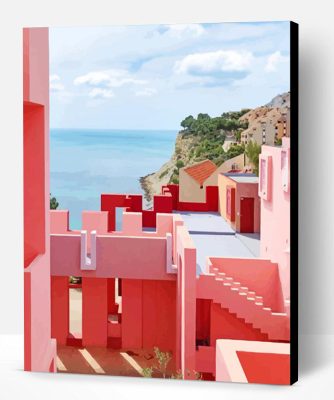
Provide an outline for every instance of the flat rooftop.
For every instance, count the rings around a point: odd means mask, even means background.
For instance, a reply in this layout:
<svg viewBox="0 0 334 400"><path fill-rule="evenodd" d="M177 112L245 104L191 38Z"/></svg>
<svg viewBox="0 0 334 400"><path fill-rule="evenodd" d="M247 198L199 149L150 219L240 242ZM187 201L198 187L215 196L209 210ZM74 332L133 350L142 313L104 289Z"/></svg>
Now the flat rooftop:
<svg viewBox="0 0 334 400"><path fill-rule="evenodd" d="M259 234L237 234L219 213L205 212L174 212L180 214L189 232L196 247L197 253L197 275L205 271L207 257L229 257L252 258L259 257L260 241Z"/></svg>
<svg viewBox="0 0 334 400"><path fill-rule="evenodd" d="M255 174L250 174L244 173L238 174L240 173L223 173L222 175L229 177L232 180L239 183L258 183L259 179Z"/></svg>

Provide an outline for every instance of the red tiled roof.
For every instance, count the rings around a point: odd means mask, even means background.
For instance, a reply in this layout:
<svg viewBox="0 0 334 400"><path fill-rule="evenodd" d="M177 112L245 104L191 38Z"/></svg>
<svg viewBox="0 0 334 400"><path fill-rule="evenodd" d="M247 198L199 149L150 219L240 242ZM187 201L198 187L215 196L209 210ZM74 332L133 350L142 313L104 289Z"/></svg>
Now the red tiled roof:
<svg viewBox="0 0 334 400"><path fill-rule="evenodd" d="M209 160L205 160L189 167L185 168L184 171L201 185L203 184L205 180L211 176L213 172L217 169L217 167L213 162Z"/></svg>

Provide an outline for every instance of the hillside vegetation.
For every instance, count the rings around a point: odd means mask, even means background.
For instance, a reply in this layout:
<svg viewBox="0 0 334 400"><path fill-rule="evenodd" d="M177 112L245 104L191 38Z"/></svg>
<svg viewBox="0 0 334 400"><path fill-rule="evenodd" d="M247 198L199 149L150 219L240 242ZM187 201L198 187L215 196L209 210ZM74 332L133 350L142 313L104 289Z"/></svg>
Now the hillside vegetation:
<svg viewBox="0 0 334 400"><path fill-rule="evenodd" d="M202 160L209 159L219 166L225 161L245 152L250 159L256 162L260 149L260 145L241 144L241 134L252 128L267 118L272 119L271 110L280 116L280 107L284 108L289 107L289 93L276 96L272 101L265 106L254 109L243 109L239 111L225 112L219 116L213 117L205 113L201 113L196 116L190 115L183 119L180 124L182 128L179 132L176 139L174 152L170 160L162 166L159 170L140 179L141 185L144 191L146 200L150 201L153 194L159 193L162 185L179 182L179 169L183 167L191 165ZM233 138L233 144L225 151L223 147L226 137ZM272 104L276 108L270 108Z"/></svg>

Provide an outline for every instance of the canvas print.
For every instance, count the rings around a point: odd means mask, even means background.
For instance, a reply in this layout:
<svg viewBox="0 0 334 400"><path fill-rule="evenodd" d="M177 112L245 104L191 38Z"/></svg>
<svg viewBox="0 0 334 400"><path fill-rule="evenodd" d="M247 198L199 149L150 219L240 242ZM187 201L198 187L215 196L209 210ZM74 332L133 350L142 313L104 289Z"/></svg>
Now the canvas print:
<svg viewBox="0 0 334 400"><path fill-rule="evenodd" d="M219 23L93 27L23 28L24 236L25 370L168 379L276 384L290 384L296 380L297 324L296 304L297 248L297 188L297 68L298 60L297 25L290 22L260 22L256 23Z"/></svg>

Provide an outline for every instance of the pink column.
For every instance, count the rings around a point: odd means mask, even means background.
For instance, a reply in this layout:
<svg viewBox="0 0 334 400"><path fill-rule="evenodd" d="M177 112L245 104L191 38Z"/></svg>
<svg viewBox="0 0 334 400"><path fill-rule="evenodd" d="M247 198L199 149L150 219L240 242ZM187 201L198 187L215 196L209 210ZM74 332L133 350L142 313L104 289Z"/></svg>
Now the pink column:
<svg viewBox="0 0 334 400"><path fill-rule="evenodd" d="M69 288L68 277L58 276L52 276L51 279L51 337L57 339L58 344L66 345L67 340L69 332Z"/></svg>
<svg viewBox="0 0 334 400"><path fill-rule="evenodd" d="M196 250L193 248L186 248L184 251L184 263L181 277L182 291L182 304L181 327L181 367L184 379L194 379L193 372L196 366Z"/></svg>
<svg viewBox="0 0 334 400"><path fill-rule="evenodd" d="M108 280L105 278L82 278L82 342L83 346L107 346L107 334L108 326L107 328L108 308Z"/></svg>

